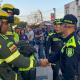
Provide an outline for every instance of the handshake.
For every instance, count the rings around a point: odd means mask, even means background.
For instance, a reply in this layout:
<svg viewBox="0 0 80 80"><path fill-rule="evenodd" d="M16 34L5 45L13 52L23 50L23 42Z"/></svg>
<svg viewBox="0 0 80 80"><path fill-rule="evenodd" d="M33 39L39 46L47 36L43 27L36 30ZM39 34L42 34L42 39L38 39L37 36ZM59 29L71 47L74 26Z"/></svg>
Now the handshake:
<svg viewBox="0 0 80 80"><path fill-rule="evenodd" d="M51 65L55 66L57 64L51 63L49 63L48 59L44 58L46 59L40 59L40 66L44 67L51 66Z"/></svg>
<svg viewBox="0 0 80 80"><path fill-rule="evenodd" d="M40 66L45 67L49 65L50 63L49 64L48 59L40 59Z"/></svg>

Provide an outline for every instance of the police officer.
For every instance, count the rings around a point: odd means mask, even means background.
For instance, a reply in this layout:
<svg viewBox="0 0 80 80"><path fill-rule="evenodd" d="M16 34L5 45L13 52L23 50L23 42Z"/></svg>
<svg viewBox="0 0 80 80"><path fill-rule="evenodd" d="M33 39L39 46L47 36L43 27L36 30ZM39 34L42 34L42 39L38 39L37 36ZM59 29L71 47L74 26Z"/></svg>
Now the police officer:
<svg viewBox="0 0 80 80"><path fill-rule="evenodd" d="M22 69L26 70L25 71L30 69L33 68L34 60L33 56L30 56L30 58L25 57L21 54L20 53L17 48L15 44L13 44L15 43L11 41L13 40L11 40L5 35L8 29L8 24L13 22L13 17L10 17L5 11L1 10L0 11L0 67L1 65L0 70L0 76L3 77L4 80L16 80L14 79L15 77L16 76L13 77L11 76L9 72L11 72L5 68L7 67L5 66L9 65L11 67L15 67L20 69L18 70ZM6 76L7 75L9 76Z"/></svg>
<svg viewBox="0 0 80 80"><path fill-rule="evenodd" d="M63 43L61 39L62 32L61 34L62 30L61 32L62 23L62 19L55 19L54 24L54 33L53 31L50 35L49 33L49 38L47 44L47 49L46 50L48 51L46 51L48 55L48 57L53 56L53 54L54 54L59 51L60 51L60 50L62 47ZM53 80L59 80L58 74L59 72L59 62L58 60L55 64L57 65L52 65L53 73ZM51 52L49 53L50 48L51 48Z"/></svg>
<svg viewBox="0 0 80 80"><path fill-rule="evenodd" d="M63 26L62 24L63 30L62 31L64 35L65 39L64 40L64 45L61 50L61 53L58 53L54 55L52 59L50 58L49 57L47 61L47 59L43 60L41 60L41 64L44 66L47 66L45 65L48 64L48 61L54 63L56 62L54 61L57 61L60 57L61 55L61 67L63 78L63 80L79 80L78 77L78 73L79 69L78 71L78 66L80 58L80 52L79 54L80 47L77 36L76 35L77 22L77 18L73 15L72 14L68 14L64 16L63 21ZM44 65L43 64L44 62Z"/></svg>

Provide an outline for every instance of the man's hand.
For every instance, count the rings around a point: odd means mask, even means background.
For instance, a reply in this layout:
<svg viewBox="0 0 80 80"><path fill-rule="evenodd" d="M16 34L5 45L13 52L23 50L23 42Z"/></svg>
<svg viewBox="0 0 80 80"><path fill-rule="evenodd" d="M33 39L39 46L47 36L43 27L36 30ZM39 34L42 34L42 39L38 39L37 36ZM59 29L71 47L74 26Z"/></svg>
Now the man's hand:
<svg viewBox="0 0 80 80"><path fill-rule="evenodd" d="M40 59L40 64L43 68L44 67L48 66L49 62L48 63L48 59Z"/></svg>

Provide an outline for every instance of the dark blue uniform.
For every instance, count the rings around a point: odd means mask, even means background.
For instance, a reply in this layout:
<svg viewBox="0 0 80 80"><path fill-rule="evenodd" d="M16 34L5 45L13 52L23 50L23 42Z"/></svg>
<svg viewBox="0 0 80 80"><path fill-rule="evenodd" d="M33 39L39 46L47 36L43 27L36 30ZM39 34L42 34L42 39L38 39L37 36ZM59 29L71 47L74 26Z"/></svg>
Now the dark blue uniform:
<svg viewBox="0 0 80 80"><path fill-rule="evenodd" d="M62 39L61 36L61 34L57 33L52 33L52 35L50 35L47 43L47 52L50 56L49 51L50 47L51 49L51 53L54 52L55 54L55 52L60 50L62 46L63 43L61 39Z"/></svg>
<svg viewBox="0 0 80 80"><path fill-rule="evenodd" d="M78 39L76 35L77 34L73 32L71 35L70 35L65 39L64 40L64 45L61 50L61 51L56 53L55 55L48 58L49 62L54 63L58 60L60 59L61 61L60 60L61 64L61 68L63 76L63 80L75 80L76 76L78 76L79 70L78 71L78 66L80 59L80 54L79 50L80 52L80 47ZM79 80L78 78L77 80Z"/></svg>
<svg viewBox="0 0 80 80"><path fill-rule="evenodd" d="M61 39L62 39L61 36L61 34L59 33L53 33L49 35L49 38L47 44L47 50L46 48L47 52L46 50L47 54L46 52L47 56L48 57L52 57L54 53L55 55L56 53L56 52L60 51L63 45L63 43ZM59 60L57 61L55 66L53 65L52 64L53 74L53 80L59 80L59 79L58 75L60 66L58 65L60 64L59 61L61 60ZM51 52L49 52L49 51L51 47Z"/></svg>

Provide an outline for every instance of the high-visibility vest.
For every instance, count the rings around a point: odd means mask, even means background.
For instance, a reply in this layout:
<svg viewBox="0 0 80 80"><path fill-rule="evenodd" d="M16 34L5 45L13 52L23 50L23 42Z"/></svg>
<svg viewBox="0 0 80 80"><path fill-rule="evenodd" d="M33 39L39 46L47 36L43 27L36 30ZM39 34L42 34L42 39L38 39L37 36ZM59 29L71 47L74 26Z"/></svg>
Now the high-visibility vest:
<svg viewBox="0 0 80 80"><path fill-rule="evenodd" d="M1 35L0 33L0 37L4 38L2 39L2 43L4 43L5 40L6 44L5 46L4 46L0 44L2 47L0 47L0 49L3 47L8 46L6 47L4 52L6 53L7 50L11 55L10 54L7 58L3 59L0 59L0 63L4 62L5 60L6 63L10 63L11 62L18 57L19 57L20 54L18 50L17 49L17 48L12 41L10 41L12 42L8 41L8 37L4 35ZM4 54L5 53L0 53L0 54ZM4 41L3 42L3 40L4 40Z"/></svg>
<svg viewBox="0 0 80 80"><path fill-rule="evenodd" d="M30 66L27 68L19 68L19 71L28 71L33 68L34 68L34 63L35 59L33 55L31 56L30 57Z"/></svg>

